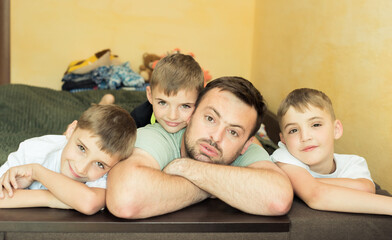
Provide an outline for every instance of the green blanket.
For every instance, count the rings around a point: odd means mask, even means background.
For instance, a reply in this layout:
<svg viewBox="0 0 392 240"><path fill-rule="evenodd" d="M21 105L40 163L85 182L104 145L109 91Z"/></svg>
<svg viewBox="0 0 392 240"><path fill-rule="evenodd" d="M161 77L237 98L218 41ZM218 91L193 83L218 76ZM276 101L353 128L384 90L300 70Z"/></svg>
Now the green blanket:
<svg viewBox="0 0 392 240"><path fill-rule="evenodd" d="M79 117L83 111L87 109L92 103L98 103L102 96L107 93L112 93L116 99L116 103L129 111L146 100L145 92L118 90L95 90L72 93L64 91L59 91L46 88L15 84L6 85L0 86L0 165L4 163L7 159L8 154L17 150L19 143L28 138L51 134L62 134L65 130L68 124Z"/></svg>

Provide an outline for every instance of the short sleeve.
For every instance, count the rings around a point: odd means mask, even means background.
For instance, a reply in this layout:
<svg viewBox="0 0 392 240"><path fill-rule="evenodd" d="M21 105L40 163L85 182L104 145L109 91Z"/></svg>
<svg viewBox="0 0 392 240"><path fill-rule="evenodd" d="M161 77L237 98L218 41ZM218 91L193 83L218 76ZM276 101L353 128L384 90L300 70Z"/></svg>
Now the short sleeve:
<svg viewBox="0 0 392 240"><path fill-rule="evenodd" d="M292 155L289 152L286 147L284 143L280 142L278 144L279 148L273 152L273 153L271 156L272 161L276 163L277 162L279 162L293 165L301 167L307 170L309 170L309 167L305 164L300 161Z"/></svg>
<svg viewBox="0 0 392 240"><path fill-rule="evenodd" d="M373 182L366 160L362 157L361 157L354 155L347 155L335 154L335 159L344 159L344 162L342 163L343 167L339 170L338 177L341 178L350 178L354 179L363 178L368 179Z"/></svg>
<svg viewBox="0 0 392 240"><path fill-rule="evenodd" d="M107 174L104 175L104 176L95 181L89 182L84 183L89 187L93 187L106 189Z"/></svg>
<svg viewBox="0 0 392 240"><path fill-rule="evenodd" d="M271 161L270 157L267 151L260 146L256 144L251 144L248 148L245 153L239 156L231 165L234 166L246 167L256 162L261 161Z"/></svg>
<svg viewBox="0 0 392 240"><path fill-rule="evenodd" d="M168 133L157 123L153 125L148 125L142 128L138 128L137 133L137 137L135 147L139 148L145 151L151 155L159 164L161 169L162 169L167 165L173 160L180 157L180 145L182 135L184 131L183 129L176 133Z"/></svg>

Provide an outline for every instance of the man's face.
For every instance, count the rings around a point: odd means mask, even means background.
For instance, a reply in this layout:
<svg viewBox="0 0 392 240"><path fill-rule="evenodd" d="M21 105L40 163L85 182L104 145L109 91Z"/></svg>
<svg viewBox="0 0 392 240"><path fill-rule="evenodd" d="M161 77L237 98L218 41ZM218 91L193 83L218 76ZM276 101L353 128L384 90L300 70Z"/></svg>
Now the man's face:
<svg viewBox="0 0 392 240"><path fill-rule="evenodd" d="M254 108L247 105L230 92L215 88L207 92L192 116L185 133L185 150L188 157L205 162L228 165L234 161L238 156L244 152L251 142L249 136L256 122L257 113Z"/></svg>

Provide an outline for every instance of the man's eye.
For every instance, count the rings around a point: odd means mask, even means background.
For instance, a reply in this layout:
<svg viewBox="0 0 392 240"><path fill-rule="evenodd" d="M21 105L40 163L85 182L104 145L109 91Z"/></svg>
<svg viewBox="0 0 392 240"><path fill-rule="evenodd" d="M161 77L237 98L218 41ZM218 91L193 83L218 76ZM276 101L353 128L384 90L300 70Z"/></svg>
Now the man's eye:
<svg viewBox="0 0 392 240"><path fill-rule="evenodd" d="M311 126L316 127L321 127L323 125L319 123L315 123L317 124L314 124Z"/></svg>
<svg viewBox="0 0 392 240"><path fill-rule="evenodd" d="M237 137L238 135L238 133L237 132L233 130L229 130L229 132L232 136Z"/></svg>
<svg viewBox="0 0 392 240"><path fill-rule="evenodd" d="M85 152L85 150L84 146L80 145L77 145L80 151Z"/></svg>
<svg viewBox="0 0 392 240"><path fill-rule="evenodd" d="M211 116L207 115L206 117L205 115L205 119L209 122L213 122L214 120Z"/></svg>
<svg viewBox="0 0 392 240"><path fill-rule="evenodd" d="M295 129L290 130L288 133L291 134L295 133L299 130Z"/></svg>
<svg viewBox="0 0 392 240"><path fill-rule="evenodd" d="M100 162L96 162L96 164L99 168L104 169L105 168L104 164L103 164Z"/></svg>

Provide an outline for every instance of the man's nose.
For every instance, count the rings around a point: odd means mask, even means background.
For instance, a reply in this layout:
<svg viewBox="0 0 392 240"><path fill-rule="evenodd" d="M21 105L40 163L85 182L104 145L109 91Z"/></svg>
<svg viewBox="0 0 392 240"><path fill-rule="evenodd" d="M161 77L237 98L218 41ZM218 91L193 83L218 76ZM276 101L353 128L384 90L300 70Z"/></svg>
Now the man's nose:
<svg viewBox="0 0 392 240"><path fill-rule="evenodd" d="M224 127L217 127L212 129L211 128L210 135L211 139L215 142L219 142L222 141L223 138L226 130L225 129Z"/></svg>

